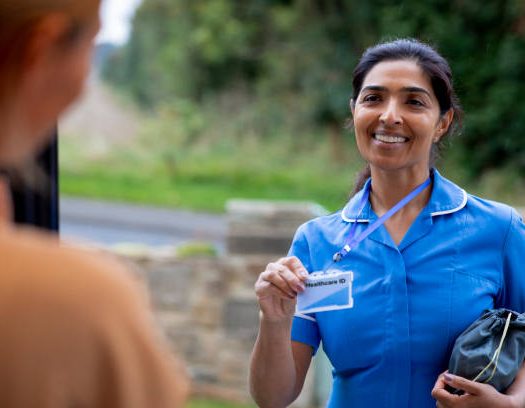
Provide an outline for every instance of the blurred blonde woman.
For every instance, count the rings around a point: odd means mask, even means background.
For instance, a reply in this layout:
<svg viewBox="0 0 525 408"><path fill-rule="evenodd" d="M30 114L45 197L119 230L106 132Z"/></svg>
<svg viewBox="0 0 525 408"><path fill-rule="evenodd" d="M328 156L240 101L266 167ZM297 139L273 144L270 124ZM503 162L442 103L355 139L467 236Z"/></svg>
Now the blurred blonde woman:
<svg viewBox="0 0 525 408"><path fill-rule="evenodd" d="M137 284L117 262L79 250L61 246L50 236L30 230L17 228L10 221L10 199L6 181L0 177L0 407L79 408L99 407L110 408L150 408L179 407L183 405L187 388L184 372L174 361L165 341L155 327L145 296ZM89 68L93 41L99 27L99 0L1 0L0 6L0 168L17 168L30 159L47 140L47 135L61 113L80 93Z"/></svg>

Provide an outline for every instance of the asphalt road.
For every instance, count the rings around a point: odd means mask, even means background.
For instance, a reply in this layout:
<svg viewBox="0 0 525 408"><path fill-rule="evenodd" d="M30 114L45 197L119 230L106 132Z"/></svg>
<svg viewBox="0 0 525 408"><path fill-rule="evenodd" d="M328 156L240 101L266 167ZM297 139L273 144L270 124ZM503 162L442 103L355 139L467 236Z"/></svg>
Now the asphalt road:
<svg viewBox="0 0 525 408"><path fill-rule="evenodd" d="M190 241L204 241L213 243L221 253L224 249L224 243L226 231L226 216L222 215L151 207L123 203L105 202L83 199L63 197L60 200L60 233L63 238L83 242L108 246L123 243L143 244L153 246L175 245Z"/></svg>
<svg viewBox="0 0 525 408"><path fill-rule="evenodd" d="M62 237L76 241L107 246L124 243L141 244L152 246L176 245L191 241L204 241L213 243L219 252L223 252L225 247L225 239L227 226L226 215L167 209L121 203L99 201L75 198L61 197L60 202L60 232ZM525 216L525 208L518 208L522 215Z"/></svg>

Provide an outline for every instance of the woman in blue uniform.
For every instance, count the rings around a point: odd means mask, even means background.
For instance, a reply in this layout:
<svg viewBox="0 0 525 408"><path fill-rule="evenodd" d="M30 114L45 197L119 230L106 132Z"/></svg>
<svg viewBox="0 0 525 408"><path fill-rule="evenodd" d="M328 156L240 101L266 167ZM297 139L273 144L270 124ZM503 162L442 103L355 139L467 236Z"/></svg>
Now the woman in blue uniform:
<svg viewBox="0 0 525 408"><path fill-rule="evenodd" d="M289 405L300 393L312 357L321 342L333 366L333 385L328 407L393 407L442 407L525 407L525 369L521 370L513 385L503 395L491 387L444 373L454 342L458 335L487 308L504 307L525 312L525 274L521 269L520 255L525 254L525 226L517 213L506 205L474 197L441 175L433 166L440 144L460 124L461 112L453 87L450 66L434 49L415 40L397 40L373 46L364 53L354 72L351 108L357 146L367 166L358 183L355 194L341 211L307 222L298 229L288 256L268 265L257 281L255 288L261 311L259 335L252 356L250 380L252 394L259 406L276 408ZM332 269L353 271L352 308L317 313L295 314L296 296L303 291L307 273ZM444 388L446 383L465 390L464 396L450 395Z"/></svg>

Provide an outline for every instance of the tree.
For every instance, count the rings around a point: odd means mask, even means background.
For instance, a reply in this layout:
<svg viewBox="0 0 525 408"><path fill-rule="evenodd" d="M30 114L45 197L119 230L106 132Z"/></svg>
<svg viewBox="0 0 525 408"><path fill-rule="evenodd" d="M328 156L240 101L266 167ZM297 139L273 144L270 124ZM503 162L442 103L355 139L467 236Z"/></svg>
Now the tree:
<svg viewBox="0 0 525 408"><path fill-rule="evenodd" d="M454 146L464 157L463 163L473 175L488 169L511 165L525 175L525 105L522 97L525 93L525 5L522 0L488 0L480 8L478 0L407 0L403 1L385 0L358 2L351 0L161 0L145 0L135 16L133 33L129 44L114 58L112 80L128 89L141 104L151 107L178 98L188 99L198 104L238 87L245 89L260 108L261 121L265 117L297 129L319 126L330 128L335 151L341 151L342 127L348 112L352 71L363 50L379 41L400 37L414 37L433 43L449 61L455 74L455 84L467 115L465 130Z"/></svg>

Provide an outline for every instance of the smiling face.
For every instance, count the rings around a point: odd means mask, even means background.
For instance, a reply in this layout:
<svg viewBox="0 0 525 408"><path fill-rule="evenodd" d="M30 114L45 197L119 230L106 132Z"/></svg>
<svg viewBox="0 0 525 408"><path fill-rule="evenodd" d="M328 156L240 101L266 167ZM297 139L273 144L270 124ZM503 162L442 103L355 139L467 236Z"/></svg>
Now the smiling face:
<svg viewBox="0 0 525 408"><path fill-rule="evenodd" d="M361 155L369 163L372 170L381 170L392 171L405 170L419 174L428 174L430 151L432 146L447 130L452 118L452 111L441 117L439 105L433 90L430 79L413 60L395 60L378 63L370 70L364 79L360 93L352 105L352 109L357 145Z"/></svg>

